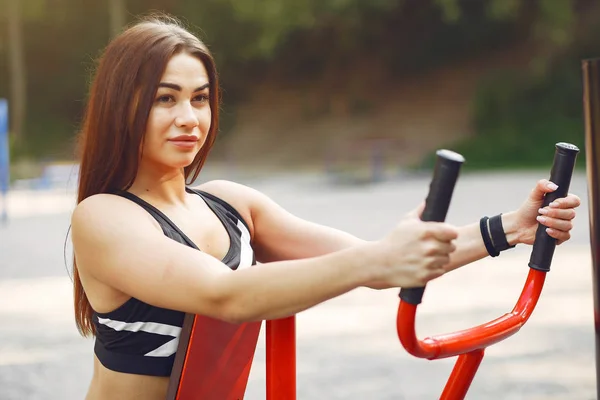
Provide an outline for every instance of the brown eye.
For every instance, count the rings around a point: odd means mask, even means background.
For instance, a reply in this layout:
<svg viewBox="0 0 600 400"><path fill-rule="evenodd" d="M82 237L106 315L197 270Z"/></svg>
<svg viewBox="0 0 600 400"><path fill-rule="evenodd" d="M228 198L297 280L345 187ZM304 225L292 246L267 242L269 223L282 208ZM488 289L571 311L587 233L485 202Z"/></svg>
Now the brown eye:
<svg viewBox="0 0 600 400"><path fill-rule="evenodd" d="M159 96L156 100L157 103L167 103L173 101L174 101L173 97L168 95L162 95L164 96Z"/></svg>
<svg viewBox="0 0 600 400"><path fill-rule="evenodd" d="M209 96L204 94L202 95L196 96L193 100L197 102L205 103L206 102L209 100Z"/></svg>

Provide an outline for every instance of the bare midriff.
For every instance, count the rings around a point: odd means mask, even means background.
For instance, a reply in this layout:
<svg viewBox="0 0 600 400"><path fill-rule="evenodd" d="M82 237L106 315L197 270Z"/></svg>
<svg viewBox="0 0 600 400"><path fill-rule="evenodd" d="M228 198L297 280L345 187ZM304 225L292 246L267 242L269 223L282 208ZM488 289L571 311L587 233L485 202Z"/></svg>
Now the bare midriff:
<svg viewBox="0 0 600 400"><path fill-rule="evenodd" d="M169 377L161 377L131 374L122 373L109 370L102 365L96 357L94 357L94 371L92 380L85 400L104 400L109 399L132 400L165 400L169 381Z"/></svg>

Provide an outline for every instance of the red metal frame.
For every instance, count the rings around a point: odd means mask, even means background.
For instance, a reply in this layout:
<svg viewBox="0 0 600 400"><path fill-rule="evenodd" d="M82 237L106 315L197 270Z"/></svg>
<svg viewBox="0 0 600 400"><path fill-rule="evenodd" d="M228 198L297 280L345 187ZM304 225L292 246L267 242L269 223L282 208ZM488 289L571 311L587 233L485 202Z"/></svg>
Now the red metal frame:
<svg viewBox="0 0 600 400"><path fill-rule="evenodd" d="M295 316L275 320L266 321L266 396L267 400L282 400L280 399L292 400L296 400L296 347L295 324Z"/></svg>
<svg viewBox="0 0 600 400"><path fill-rule="evenodd" d="M455 356L459 356L440 398L442 400L459 400L464 399L482 360L486 348L515 334L528 320L536 306L546 278L546 272L530 269L529 273L519 299L511 312L487 323L468 329L448 334L439 335L419 340L416 335L415 324L417 305L400 301L397 318L397 328L399 339L406 350L413 356L432 360ZM288 318L266 321L266 338L267 400L296 399L296 354L295 315Z"/></svg>
<svg viewBox="0 0 600 400"><path fill-rule="evenodd" d="M484 355L484 349L517 333L530 317L536 305L542 290L547 272L530 269L525 285L515 306L511 312L487 323L468 329L448 334L439 335L419 340L416 335L415 324L417 305L400 302L397 318L397 328L399 339L406 350L413 356L432 360L460 355L444 389L441 400L457 400L464 399Z"/></svg>

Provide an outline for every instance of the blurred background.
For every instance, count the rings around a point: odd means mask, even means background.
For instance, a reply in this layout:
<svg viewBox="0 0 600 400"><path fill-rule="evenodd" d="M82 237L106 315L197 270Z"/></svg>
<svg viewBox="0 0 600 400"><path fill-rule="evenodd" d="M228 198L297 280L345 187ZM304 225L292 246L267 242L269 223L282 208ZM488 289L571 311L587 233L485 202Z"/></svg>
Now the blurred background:
<svg viewBox="0 0 600 400"><path fill-rule="evenodd" d="M40 164L73 160L74 142L95 60L110 38L138 16L154 11L168 12L184 20L214 52L222 79L223 109L219 141L211 161L260 167L294 169L350 168L353 163L368 167L375 157L391 168L417 168L428 163L432 151L445 145L463 153L468 160L467 168L506 168L548 164L549 159L538 144L562 140L582 145L580 59L600 54L600 5L594 0L288 0L99 0L4 0L0 20L0 98L8 98L11 112L11 153L13 181L38 175Z"/></svg>
<svg viewBox="0 0 600 400"><path fill-rule="evenodd" d="M548 178L556 141L566 141L584 147L581 60L600 56L600 2L589 0L4 0L0 1L0 99L6 99L9 108L10 190L0 202L7 215L0 227L0 399L82 399L91 375L92 342L78 337L72 317L68 228L77 180L76 139L95 61L110 39L141 15L159 11L177 16L208 45L216 59L223 91L220 135L199 181L220 177L240 181L262 190L295 214L371 239L380 237L426 196L435 150L446 147L464 154L467 162L447 220L460 225L519 206L539 178ZM585 168L585 153L581 151L571 189L584 200L571 242L559 251L554 276L527 329L489 352L472 388L476 399L591 399L595 397L593 326ZM299 315L299 399L437 399L452 365L450 360L431 363L406 356L395 337L394 322L398 293L357 292ZM523 281L529 248L522 248L498 261L481 276L481 267L467 267L429 289L423 305L426 315L420 321L423 332L435 333L486 321L510 309ZM249 400L264 398L264 354L258 351L249 386ZM557 364L572 372L558 374ZM457 285L469 286L457 295Z"/></svg>

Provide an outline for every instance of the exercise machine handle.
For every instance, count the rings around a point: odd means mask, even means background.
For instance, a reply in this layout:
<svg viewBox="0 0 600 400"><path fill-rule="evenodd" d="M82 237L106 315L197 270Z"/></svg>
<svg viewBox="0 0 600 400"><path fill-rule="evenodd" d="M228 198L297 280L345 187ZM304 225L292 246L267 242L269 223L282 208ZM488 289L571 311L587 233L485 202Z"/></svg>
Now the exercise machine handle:
<svg viewBox="0 0 600 400"><path fill-rule="evenodd" d="M556 149L550 180L559 187L553 192L546 194L544 200L542 207L546 207L552 202L559 198L567 196L576 159L579 149L574 145L562 142L556 144ZM547 234L545 225L539 224L536 232L536 236L531 255L529 265L530 268L546 272L550 270L551 263L556 245L556 240Z"/></svg>
<svg viewBox="0 0 600 400"><path fill-rule="evenodd" d="M421 218L421 221L444 222L449 208L453 192L459 175L460 169L464 161L463 155L444 149L436 151L436 162L432 179L430 185L429 192L426 198L425 205ZM419 287L415 288L402 288L399 295L402 301L410 304L417 305L421 303L425 287Z"/></svg>
<svg viewBox="0 0 600 400"><path fill-rule="evenodd" d="M511 312L487 323L468 329L448 334L438 335L420 340L416 337L415 324L416 310L420 300L416 302L405 301L402 295L397 317L397 329L400 341L406 350L412 355L420 358L435 359L449 357L467 353L479 349L483 349L514 334L525 324L535 308L543 287L546 275L549 270L555 247L556 241L547 234L543 225L539 224L529 264L530 270L520 296L515 306ZM567 196L578 150L576 146L566 143L557 143L550 180L559 186L557 190L545 196L544 207L558 198ZM416 300L416 296L408 300Z"/></svg>

